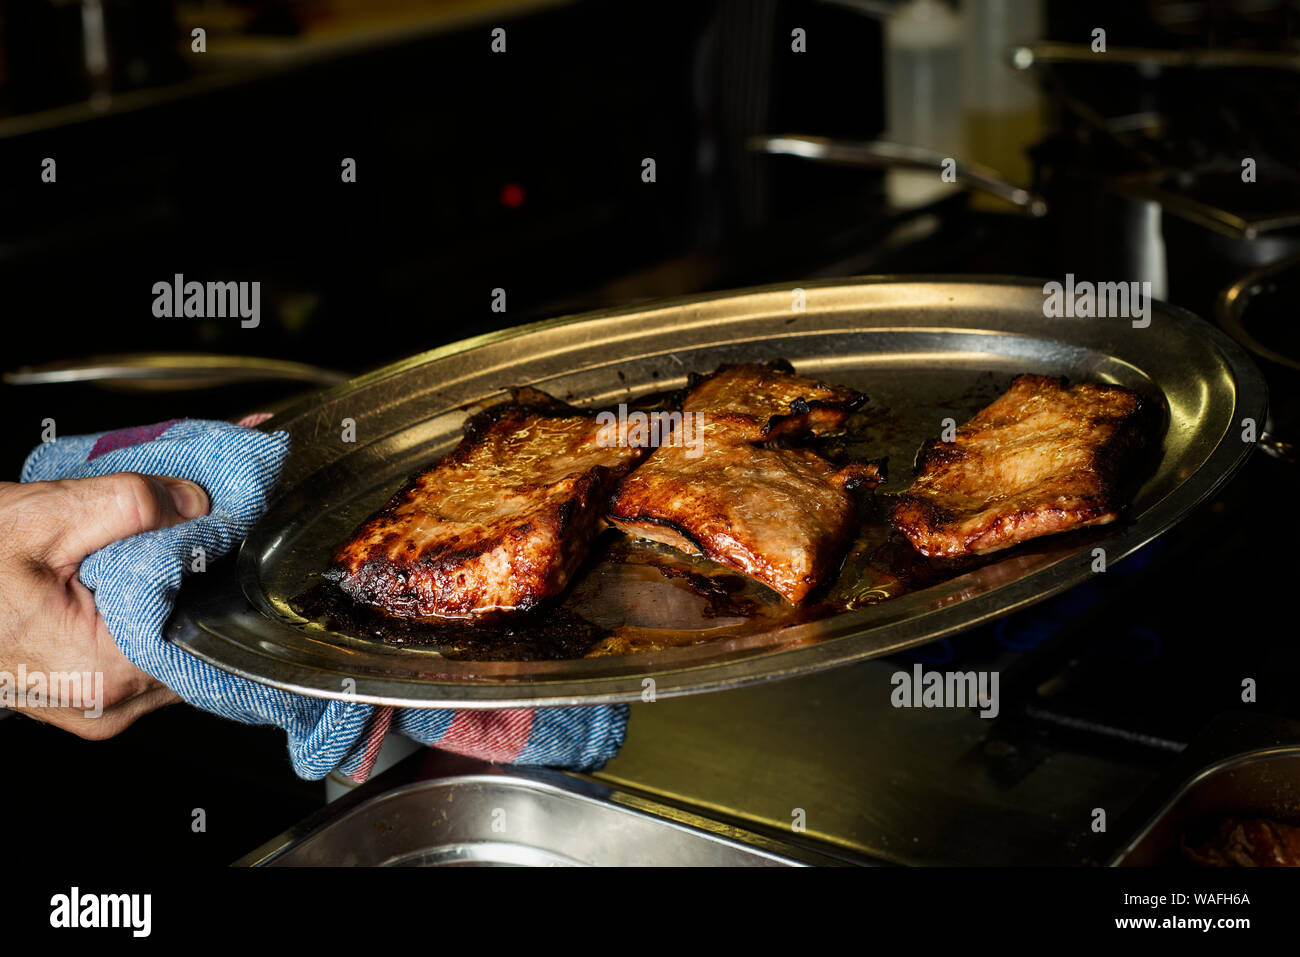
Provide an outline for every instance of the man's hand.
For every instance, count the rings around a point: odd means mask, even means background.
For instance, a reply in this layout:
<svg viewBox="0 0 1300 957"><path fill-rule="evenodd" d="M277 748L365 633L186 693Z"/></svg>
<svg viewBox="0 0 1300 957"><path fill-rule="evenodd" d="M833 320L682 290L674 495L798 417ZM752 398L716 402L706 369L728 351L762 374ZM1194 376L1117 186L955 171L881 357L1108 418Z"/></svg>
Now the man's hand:
<svg viewBox="0 0 1300 957"><path fill-rule="evenodd" d="M121 732L139 716L180 699L172 691L131 664L117 646L96 609L93 595L78 579L79 565L89 554L112 542L145 531L170 527L208 513L208 496L198 485L181 479L119 473L93 478L22 484L0 483L0 671L16 677L21 664L29 675L81 672L102 673L102 715L87 717L94 705L84 702L97 685L84 689L82 706L23 708L24 687L15 687L19 711L90 739L104 739Z"/></svg>

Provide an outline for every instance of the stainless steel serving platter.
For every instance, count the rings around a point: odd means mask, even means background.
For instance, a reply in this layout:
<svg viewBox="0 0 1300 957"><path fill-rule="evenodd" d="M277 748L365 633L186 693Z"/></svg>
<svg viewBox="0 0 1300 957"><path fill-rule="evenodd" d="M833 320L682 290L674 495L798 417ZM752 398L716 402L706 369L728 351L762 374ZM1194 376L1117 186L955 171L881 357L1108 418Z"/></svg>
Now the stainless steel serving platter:
<svg viewBox="0 0 1300 957"><path fill-rule="evenodd" d="M1243 419L1265 420L1266 394L1259 372L1235 342L1189 314L1157 302L1145 329L1121 318L1045 318L1043 281L986 277L884 277L764 287L556 319L454 344L407 360L326 391L277 415L262 428L288 430L294 446L278 496L237 555L185 583L167 637L205 661L260 682L311 695L397 705L501 708L623 701L715 690L821 670L891 653L955 633L1052 595L1094 575L1094 549L1103 548L1108 568L1168 529L1231 477L1252 449L1243 438ZM961 422L1022 371L1118 383L1164 398L1169 414L1158 463L1137 490L1125 519L1085 537L1042 538L961 576L870 606L802 624L635 655L533 662L451 660L430 649L393 646L325 630L298 617L288 604L326 565L332 548L415 471L454 446L466 415L513 385L531 384L579 405L601 406L684 383L688 374L732 362L785 357L800 371L858 387L882 413L878 453L891 459L889 491L907 486L921 441L938 434L945 417ZM345 419L355 422L355 442L344 441Z"/></svg>

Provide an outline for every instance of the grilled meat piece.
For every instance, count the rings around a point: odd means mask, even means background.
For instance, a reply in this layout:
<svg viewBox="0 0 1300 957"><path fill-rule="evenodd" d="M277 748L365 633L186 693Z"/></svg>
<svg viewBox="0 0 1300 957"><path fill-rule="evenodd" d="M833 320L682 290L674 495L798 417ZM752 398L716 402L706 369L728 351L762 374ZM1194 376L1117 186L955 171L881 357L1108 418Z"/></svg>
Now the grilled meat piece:
<svg viewBox="0 0 1300 957"><path fill-rule="evenodd" d="M879 484L881 477L875 465L851 465L840 469L809 450L757 446L744 439L750 430L706 419L702 454L692 458L684 446L660 447L645 463L622 482L611 505L610 522L634 536L657 541L732 568L770 587L795 604L832 572L853 529L855 505L849 491L857 483Z"/></svg>
<svg viewBox="0 0 1300 957"><path fill-rule="evenodd" d="M749 441L765 441L782 436L831 431L842 426L850 413L866 400L866 396L848 387L823 385L813 379L795 374L788 363L778 360L770 363L724 366L694 386L683 403L683 412L704 413L710 422L725 422Z"/></svg>
<svg viewBox="0 0 1300 957"><path fill-rule="evenodd" d="M703 443L691 451L685 445L661 446L640 469L623 481L611 505L610 522L635 536L657 541L734 569L773 588L791 602L799 602L833 570L853 527L855 506L849 489L858 484L878 485L882 478L875 465L851 465L840 470L813 451L762 446L753 443L836 430L866 398L850 388L825 385L795 373L788 363L728 365L693 385L683 403L683 412L702 417Z"/></svg>
<svg viewBox="0 0 1300 957"><path fill-rule="evenodd" d="M513 401L495 407L468 422L463 442L431 468L415 476L338 549L326 576L352 598L400 617L473 618L500 612L527 610L564 589L602 525L605 506L615 484L648 450L598 445L596 420L536 390L517 390Z"/></svg>
<svg viewBox="0 0 1300 957"><path fill-rule="evenodd" d="M1195 864L1210 867L1251 867L1300 866L1300 827L1263 818L1240 818L1229 816L1220 821L1214 834L1204 843L1198 846L1189 846L1185 837L1182 845L1185 856Z"/></svg>
<svg viewBox="0 0 1300 957"><path fill-rule="evenodd" d="M1063 379L1023 374L1014 380L1007 392L957 430L954 442L929 441L922 450L915 480L893 510L892 521L918 551L929 557L954 558L996 551L1036 537L1114 521L1119 515L1116 484L1136 452L1152 438L1152 407L1133 391L1113 385L1081 384L1068 387Z"/></svg>

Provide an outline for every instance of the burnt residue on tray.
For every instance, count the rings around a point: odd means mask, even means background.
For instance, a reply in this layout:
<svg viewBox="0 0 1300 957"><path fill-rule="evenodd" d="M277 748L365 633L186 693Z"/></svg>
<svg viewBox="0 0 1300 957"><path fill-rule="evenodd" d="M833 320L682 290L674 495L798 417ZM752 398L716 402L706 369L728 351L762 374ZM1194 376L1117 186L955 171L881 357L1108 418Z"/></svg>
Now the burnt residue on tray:
<svg viewBox="0 0 1300 957"><path fill-rule="evenodd" d="M353 601L330 582L322 580L290 601L292 609L306 619L334 632L394 645L434 649L451 659L536 661L580 658L609 633L576 615L555 609L494 623L485 621L450 621L443 623L390 616L375 608Z"/></svg>

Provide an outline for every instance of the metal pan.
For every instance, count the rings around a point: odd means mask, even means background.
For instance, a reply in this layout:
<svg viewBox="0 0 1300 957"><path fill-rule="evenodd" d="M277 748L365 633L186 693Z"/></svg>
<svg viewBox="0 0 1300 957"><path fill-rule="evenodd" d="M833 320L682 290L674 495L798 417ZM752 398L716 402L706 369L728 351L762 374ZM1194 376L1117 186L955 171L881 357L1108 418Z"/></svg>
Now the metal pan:
<svg viewBox="0 0 1300 957"><path fill-rule="evenodd" d="M235 866L503 866L774 867L868 865L876 862L788 836L760 833L733 822L665 804L639 792L568 773L538 768L506 768L427 748L239 859ZM510 821L509 836L497 829L500 820Z"/></svg>
<svg viewBox="0 0 1300 957"><path fill-rule="evenodd" d="M1216 717L1156 785L1127 812L1116 833L1129 835L1110 861L1112 866L1191 866L1182 853L1181 844L1185 836L1226 816L1261 817L1292 824L1300 817L1300 724L1286 719L1246 712L1230 712ZM1126 826L1135 821L1140 824L1135 832Z"/></svg>
<svg viewBox="0 0 1300 957"><path fill-rule="evenodd" d="M807 673L897 652L974 626L1078 584L1093 574L1093 549L1101 547L1112 565L1168 529L1225 482L1251 451L1240 435L1244 417L1263 422L1267 398L1260 374L1235 342L1189 314L1157 302L1145 329L1122 319L1046 319L1042 281L980 278L872 278L765 287L552 320L455 344L401 362L325 392L278 415L262 428L288 430L295 445L279 495L237 556L186 582L166 634L203 660L253 680L311 695L397 705L497 708L636 700L652 685L657 696L703 692ZM1158 465L1136 492L1127 518L1084 539L1041 539L964 575L878 604L816 621L645 654L562 661L520 662L449 660L435 651L383 645L305 624L287 604L326 565L331 549L415 470L454 446L468 409L517 384L531 384L578 404L607 405L641 393L683 385L689 371L780 356L802 371L862 388L886 414L878 451L894 464L888 489L907 485L916 451L950 416L961 422L1016 374L1031 371L1120 384L1164 397L1170 414ZM344 419L355 420L355 442L341 441Z"/></svg>

